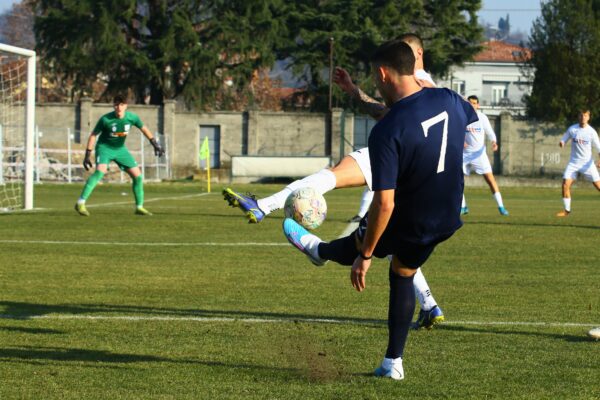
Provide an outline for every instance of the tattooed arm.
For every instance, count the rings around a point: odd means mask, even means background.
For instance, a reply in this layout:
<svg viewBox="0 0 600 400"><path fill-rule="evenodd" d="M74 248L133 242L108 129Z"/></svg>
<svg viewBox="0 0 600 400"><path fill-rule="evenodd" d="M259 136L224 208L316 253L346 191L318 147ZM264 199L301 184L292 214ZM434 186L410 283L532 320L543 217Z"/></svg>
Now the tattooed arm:
<svg viewBox="0 0 600 400"><path fill-rule="evenodd" d="M339 67L335 68L333 80L340 88L354 99L359 102L359 107L365 112L375 119L380 120L389 110L384 104L372 98L366 94L357 86L353 83L347 71Z"/></svg>

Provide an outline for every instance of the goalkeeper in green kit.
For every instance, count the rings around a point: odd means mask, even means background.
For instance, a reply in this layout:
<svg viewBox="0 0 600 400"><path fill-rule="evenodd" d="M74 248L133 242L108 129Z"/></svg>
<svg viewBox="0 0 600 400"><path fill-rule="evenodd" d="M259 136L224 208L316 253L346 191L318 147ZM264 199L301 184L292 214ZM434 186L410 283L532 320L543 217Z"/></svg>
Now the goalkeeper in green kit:
<svg viewBox="0 0 600 400"><path fill-rule="evenodd" d="M85 204L98 182L100 182L107 171L109 162L113 161L131 177L136 206L135 214L142 215L152 215L143 206L144 197L143 184L143 177L137 163L125 145L125 141L132 126L138 127L154 148L155 156L162 156L164 151L149 129L145 127L140 119L136 114L127 111L127 101L123 96L117 95L113 100L114 111L103 115L97 123L88 140L83 165L86 170L92 168L91 154L95 144L96 170L87 180L80 197L75 206L75 210L82 216L90 216Z"/></svg>

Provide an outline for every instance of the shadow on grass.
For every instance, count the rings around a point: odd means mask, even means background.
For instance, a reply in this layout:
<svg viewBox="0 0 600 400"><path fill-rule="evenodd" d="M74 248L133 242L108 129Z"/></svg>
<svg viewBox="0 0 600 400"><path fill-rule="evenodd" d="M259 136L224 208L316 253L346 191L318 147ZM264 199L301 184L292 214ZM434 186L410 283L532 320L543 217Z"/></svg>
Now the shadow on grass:
<svg viewBox="0 0 600 400"><path fill-rule="evenodd" d="M535 331L526 331L502 329L498 329L497 327L491 328L482 328L448 325L441 325L436 327L436 329L460 332L468 332L484 334L510 335L531 336L536 336L549 339L557 339L575 343L590 341L589 338L584 335L567 335Z"/></svg>
<svg viewBox="0 0 600 400"><path fill-rule="evenodd" d="M304 372L300 369L277 366L267 366L237 362L233 360L229 363L196 359L178 359L149 355L118 353L107 351L76 348L43 347L23 346L15 347L0 348L0 361L9 362L21 362L37 364L42 364L46 362L62 362L122 364L147 363L164 363L189 365L194 365L227 369L228 373L234 370L262 371L267 371L270 377L275 372L300 376Z"/></svg>
<svg viewBox="0 0 600 400"><path fill-rule="evenodd" d="M160 357L144 355L111 353L107 351L72 348L39 347L27 346L20 346L18 347L0 348L0 359L42 360L69 361L106 362L123 363L146 362L171 362L172 360Z"/></svg>
<svg viewBox="0 0 600 400"><path fill-rule="evenodd" d="M353 318L332 316L248 311L226 310L207 310L191 309L163 308L127 305L89 304L39 304L20 302L0 301L0 318L7 319L20 319L25 320L49 314L72 315L90 315L97 314L101 316L121 316L125 314L129 316L148 316L180 318L188 317L203 318L261 319L278 319L296 322L314 322L318 320L323 322L360 324L378 326L387 324L387 320Z"/></svg>
<svg viewBox="0 0 600 400"><path fill-rule="evenodd" d="M0 331L15 332L25 333L32 334L64 334L65 332L57 330L52 329L36 328L16 327L6 326L0 326Z"/></svg>

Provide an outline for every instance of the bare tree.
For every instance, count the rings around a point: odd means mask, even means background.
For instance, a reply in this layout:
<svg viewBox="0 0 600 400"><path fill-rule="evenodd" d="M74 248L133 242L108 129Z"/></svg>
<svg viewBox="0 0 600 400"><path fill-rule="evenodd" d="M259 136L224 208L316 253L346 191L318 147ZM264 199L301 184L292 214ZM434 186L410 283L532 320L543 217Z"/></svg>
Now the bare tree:
<svg viewBox="0 0 600 400"><path fill-rule="evenodd" d="M0 39L3 43L24 48L31 49L35 49L35 38L33 29L34 23L34 14L33 12L34 0L23 0L12 5L12 8L0 15Z"/></svg>

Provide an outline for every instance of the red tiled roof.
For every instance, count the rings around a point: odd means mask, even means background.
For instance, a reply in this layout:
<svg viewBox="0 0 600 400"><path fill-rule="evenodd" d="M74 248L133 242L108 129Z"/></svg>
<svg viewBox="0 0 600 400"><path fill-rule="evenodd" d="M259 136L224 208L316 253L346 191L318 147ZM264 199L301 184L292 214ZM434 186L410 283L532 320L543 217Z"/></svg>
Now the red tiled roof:
<svg viewBox="0 0 600 400"><path fill-rule="evenodd" d="M482 44L483 50L474 56L474 62L521 62L524 55L526 59L531 58L531 51L528 49L501 41L487 41Z"/></svg>

